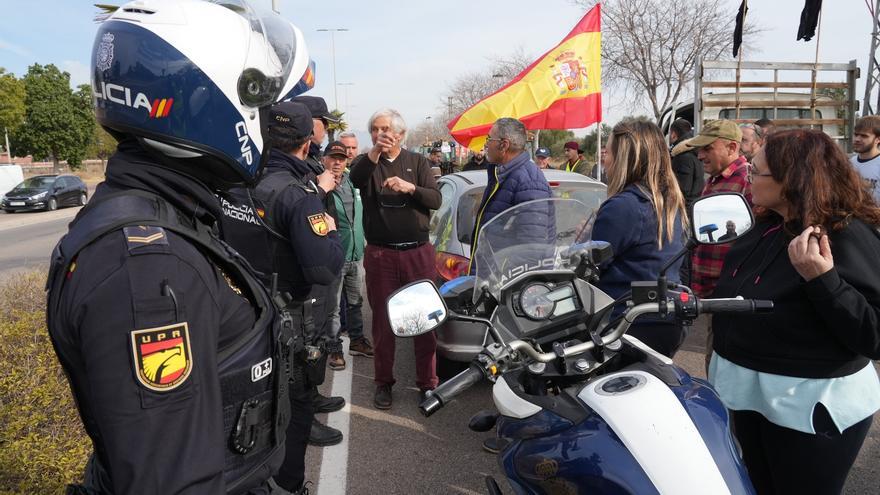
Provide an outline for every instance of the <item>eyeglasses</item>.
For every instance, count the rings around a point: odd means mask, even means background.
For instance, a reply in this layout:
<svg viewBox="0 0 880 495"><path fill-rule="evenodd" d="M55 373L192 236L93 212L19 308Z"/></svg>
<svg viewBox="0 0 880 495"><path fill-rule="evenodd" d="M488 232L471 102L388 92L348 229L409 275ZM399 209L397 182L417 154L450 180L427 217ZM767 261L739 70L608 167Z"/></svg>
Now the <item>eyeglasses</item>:
<svg viewBox="0 0 880 495"><path fill-rule="evenodd" d="M772 173L769 172L765 173L757 173L756 168L754 165L749 164L747 168L747 181L751 184L753 181L754 177L772 177Z"/></svg>
<svg viewBox="0 0 880 495"><path fill-rule="evenodd" d="M507 138L497 138L487 137L486 143L487 141L487 143L491 141L502 141L506 139Z"/></svg>

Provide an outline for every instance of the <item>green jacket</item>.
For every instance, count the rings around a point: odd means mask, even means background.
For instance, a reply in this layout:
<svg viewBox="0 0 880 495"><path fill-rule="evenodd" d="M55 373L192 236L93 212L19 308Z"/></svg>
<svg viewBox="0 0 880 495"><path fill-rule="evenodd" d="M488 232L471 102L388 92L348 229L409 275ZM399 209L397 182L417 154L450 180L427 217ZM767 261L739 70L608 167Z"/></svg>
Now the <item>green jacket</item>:
<svg viewBox="0 0 880 495"><path fill-rule="evenodd" d="M350 262L362 259L365 245L365 240L363 226L363 209L359 190L353 186L346 171L339 186L328 196L332 197L332 202L328 200L328 211L335 218L337 229L345 255L345 261ZM352 206L347 211L343 196L347 196L353 203L353 215L349 219L349 211Z"/></svg>

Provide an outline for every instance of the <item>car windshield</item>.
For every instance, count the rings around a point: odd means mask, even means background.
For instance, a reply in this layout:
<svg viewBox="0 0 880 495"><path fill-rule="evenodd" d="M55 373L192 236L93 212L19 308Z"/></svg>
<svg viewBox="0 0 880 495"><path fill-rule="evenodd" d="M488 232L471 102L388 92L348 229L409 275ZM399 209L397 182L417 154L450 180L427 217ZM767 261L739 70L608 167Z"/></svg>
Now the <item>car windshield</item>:
<svg viewBox="0 0 880 495"><path fill-rule="evenodd" d="M592 224L590 220L595 209L587 207L584 203L573 199L549 198L522 203L511 208L494 217L481 228L474 257L476 265L476 287L486 286L494 298L499 299L501 288L524 273L536 270L553 270L569 268L569 260L572 246L590 240ZM474 291L474 302L479 298L481 291Z"/></svg>
<svg viewBox="0 0 880 495"><path fill-rule="evenodd" d="M33 177L28 179L16 186L13 190L40 189L45 188L51 185L55 181L55 177Z"/></svg>
<svg viewBox="0 0 880 495"><path fill-rule="evenodd" d="M559 183L551 182L551 191L554 198L575 199L586 205L586 212L596 211L606 196L605 187L596 187L595 183L581 182L563 182ZM460 243L470 244L472 240L473 229L478 207L482 198L484 187L480 186L472 189L462 194L458 206L456 214L457 218L457 233Z"/></svg>

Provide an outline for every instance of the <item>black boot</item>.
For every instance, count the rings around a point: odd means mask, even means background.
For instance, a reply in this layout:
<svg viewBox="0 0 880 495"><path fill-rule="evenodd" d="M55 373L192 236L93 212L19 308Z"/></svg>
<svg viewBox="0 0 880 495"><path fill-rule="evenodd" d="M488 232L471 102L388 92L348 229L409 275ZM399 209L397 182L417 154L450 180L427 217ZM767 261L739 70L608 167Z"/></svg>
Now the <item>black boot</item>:
<svg viewBox="0 0 880 495"><path fill-rule="evenodd" d="M308 444L321 447L334 445L339 443L343 440L343 436L342 432L334 428L325 425L314 419L312 425Z"/></svg>
<svg viewBox="0 0 880 495"><path fill-rule="evenodd" d="M326 397L317 392L316 389L313 399L313 406L315 414L337 412L344 407L346 402L343 397Z"/></svg>

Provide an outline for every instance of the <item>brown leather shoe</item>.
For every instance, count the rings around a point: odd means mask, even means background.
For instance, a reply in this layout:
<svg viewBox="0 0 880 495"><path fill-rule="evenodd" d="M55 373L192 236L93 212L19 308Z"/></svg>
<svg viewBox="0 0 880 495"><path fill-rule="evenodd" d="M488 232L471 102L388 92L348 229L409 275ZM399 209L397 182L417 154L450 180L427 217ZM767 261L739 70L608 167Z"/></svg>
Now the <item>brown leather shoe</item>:
<svg viewBox="0 0 880 495"><path fill-rule="evenodd" d="M349 354L353 356L362 356L372 358L374 354L373 348L371 344L366 337L359 339L351 342L349 346Z"/></svg>
<svg viewBox="0 0 880 495"><path fill-rule="evenodd" d="M391 385L384 384L382 385L378 385L374 396L374 404L377 409L386 410L391 408L392 404L392 400Z"/></svg>
<svg viewBox="0 0 880 495"><path fill-rule="evenodd" d="M346 363L343 356L342 352L335 352L329 354L327 362L330 368L335 371L344 370L346 366Z"/></svg>

